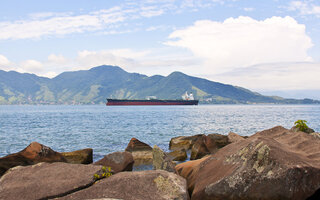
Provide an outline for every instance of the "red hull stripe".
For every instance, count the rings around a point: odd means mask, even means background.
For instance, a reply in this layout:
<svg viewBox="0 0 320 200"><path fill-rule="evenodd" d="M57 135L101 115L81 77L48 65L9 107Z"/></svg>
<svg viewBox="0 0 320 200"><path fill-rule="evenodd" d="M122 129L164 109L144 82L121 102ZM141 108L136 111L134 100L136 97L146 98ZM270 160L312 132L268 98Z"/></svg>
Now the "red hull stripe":
<svg viewBox="0 0 320 200"><path fill-rule="evenodd" d="M131 105L198 105L198 101L184 101L178 102L180 101L165 102L167 101L159 102L155 102L149 101L151 102L145 101L140 101L142 102L136 101L113 101L109 102L109 100L106 105L110 106L114 106Z"/></svg>

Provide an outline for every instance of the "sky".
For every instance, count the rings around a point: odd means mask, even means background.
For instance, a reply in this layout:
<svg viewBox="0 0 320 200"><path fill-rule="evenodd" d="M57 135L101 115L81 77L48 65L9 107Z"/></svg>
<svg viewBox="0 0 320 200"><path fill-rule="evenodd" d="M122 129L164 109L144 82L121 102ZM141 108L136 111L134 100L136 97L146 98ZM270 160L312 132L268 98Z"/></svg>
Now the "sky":
<svg viewBox="0 0 320 200"><path fill-rule="evenodd" d="M320 99L320 0L160 0L57 0L53 1L45 0L0 0L0 69L7 71L13 70L23 73L30 73L51 78L65 71L86 70L99 65L116 65L129 72L135 72L151 76L158 74L166 76L175 71L180 71L189 75L243 87L265 94L299 98L311 98Z"/></svg>

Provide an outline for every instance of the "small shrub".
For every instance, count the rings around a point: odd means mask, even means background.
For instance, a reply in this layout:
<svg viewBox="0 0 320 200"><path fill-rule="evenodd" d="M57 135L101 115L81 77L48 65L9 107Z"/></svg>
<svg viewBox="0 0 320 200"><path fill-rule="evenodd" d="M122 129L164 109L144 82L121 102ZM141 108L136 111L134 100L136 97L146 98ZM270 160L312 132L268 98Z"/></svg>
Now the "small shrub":
<svg viewBox="0 0 320 200"><path fill-rule="evenodd" d="M110 177L112 175L111 168L112 167L109 167L103 166L99 172L95 174L94 175L94 179L95 181L105 178Z"/></svg>
<svg viewBox="0 0 320 200"><path fill-rule="evenodd" d="M308 130L306 129L310 129L309 128L306 123L308 122L305 120L296 120L298 121L294 122L294 124L299 130L300 131L304 132Z"/></svg>

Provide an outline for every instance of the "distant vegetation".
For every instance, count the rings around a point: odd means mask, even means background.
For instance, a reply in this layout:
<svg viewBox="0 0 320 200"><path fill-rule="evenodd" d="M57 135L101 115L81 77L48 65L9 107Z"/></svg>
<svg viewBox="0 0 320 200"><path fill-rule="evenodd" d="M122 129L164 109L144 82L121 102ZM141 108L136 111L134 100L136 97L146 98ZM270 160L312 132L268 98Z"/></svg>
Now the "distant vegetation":
<svg viewBox="0 0 320 200"><path fill-rule="evenodd" d="M106 98L137 99L144 99L148 96L156 96L160 99L181 99L181 95L186 91L193 92L196 99L199 99L201 104L252 104L261 103L284 104L305 104L320 103L319 101L308 99L299 100L293 99L286 99L279 97L271 97L262 95L243 88L211 81L205 79L189 76L180 72L174 72L166 77L158 75L149 77L138 73L129 73L118 67L112 66L100 66L88 70L69 72L65 72L52 79L37 76L33 74L24 74L12 71L8 72L0 70L0 104L102 104L106 102Z"/></svg>

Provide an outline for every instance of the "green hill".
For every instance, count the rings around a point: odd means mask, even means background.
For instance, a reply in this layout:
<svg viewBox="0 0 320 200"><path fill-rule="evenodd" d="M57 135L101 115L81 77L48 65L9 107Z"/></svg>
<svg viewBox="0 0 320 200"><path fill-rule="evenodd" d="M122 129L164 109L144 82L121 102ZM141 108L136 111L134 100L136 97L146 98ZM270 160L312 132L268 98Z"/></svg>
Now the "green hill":
<svg viewBox="0 0 320 200"><path fill-rule="evenodd" d="M319 101L308 99L299 100L293 99L286 99L279 97L274 97L264 96L243 88L211 81L205 79L189 76L180 72L174 72L166 77L158 75L149 77L138 73L129 73L118 67L105 65L86 70L70 72L65 72L51 79L37 76L33 74L20 73L12 71L8 72L0 70L0 104L104 104L107 98L134 99L144 99L148 96L156 96L160 99L180 99L182 94L187 91L193 93L196 99L199 99L201 103L235 104L240 103L244 104L261 103L301 103L305 104L316 103L320 103Z"/></svg>

